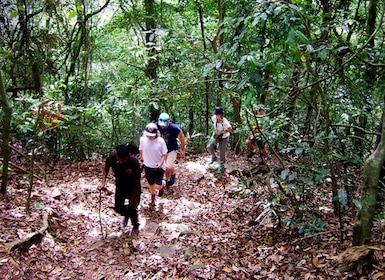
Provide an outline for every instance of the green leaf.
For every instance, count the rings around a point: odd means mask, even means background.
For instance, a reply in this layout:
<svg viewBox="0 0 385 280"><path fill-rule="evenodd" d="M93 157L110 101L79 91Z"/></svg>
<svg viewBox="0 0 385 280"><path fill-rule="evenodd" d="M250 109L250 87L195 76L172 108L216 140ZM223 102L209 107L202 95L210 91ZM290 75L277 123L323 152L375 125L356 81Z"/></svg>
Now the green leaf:
<svg viewBox="0 0 385 280"><path fill-rule="evenodd" d="M301 32L302 31L296 30L295 33L297 38L303 43L307 44L309 43L309 39L306 36L306 35Z"/></svg>
<svg viewBox="0 0 385 280"><path fill-rule="evenodd" d="M293 173L289 175L288 180L291 181L293 180L297 177L297 173Z"/></svg>
<svg viewBox="0 0 385 280"><path fill-rule="evenodd" d="M285 180L289 173L290 173L290 169L284 169L281 173L281 179L284 180Z"/></svg>
<svg viewBox="0 0 385 280"><path fill-rule="evenodd" d="M318 173L315 177L315 181L320 182L329 174L329 169L324 169L320 171L319 174Z"/></svg>
<svg viewBox="0 0 385 280"><path fill-rule="evenodd" d="M298 157L301 153L302 155L302 153L304 149L300 147L295 149L295 153Z"/></svg>
<svg viewBox="0 0 385 280"><path fill-rule="evenodd" d="M303 177L298 178L304 183L308 185L308 186L312 186L314 185L312 180L309 178Z"/></svg>
<svg viewBox="0 0 385 280"><path fill-rule="evenodd" d="M12 19L18 16L18 12L19 11L15 10L11 12L10 15L10 19Z"/></svg>
<svg viewBox="0 0 385 280"><path fill-rule="evenodd" d="M357 200L358 199L353 199L352 201L357 208L360 213L362 210L362 205L361 201Z"/></svg>
<svg viewBox="0 0 385 280"><path fill-rule="evenodd" d="M270 178L269 179L269 183L272 184L275 182L274 178L272 177Z"/></svg>
<svg viewBox="0 0 385 280"><path fill-rule="evenodd" d="M347 194L345 189L339 189L338 192L338 200L340 204L344 206L347 205Z"/></svg>
<svg viewBox="0 0 385 280"><path fill-rule="evenodd" d="M294 43L295 39L294 41L295 37L295 30L290 30L287 37L286 42L286 43L290 45Z"/></svg>
<svg viewBox="0 0 385 280"><path fill-rule="evenodd" d="M327 49L322 49L322 50L318 52L318 58L320 58L322 60L326 60L327 56L328 58L328 53L329 53Z"/></svg>
<svg viewBox="0 0 385 280"><path fill-rule="evenodd" d="M72 19L72 18L77 16L77 11L75 10L73 10L69 12L68 15L68 19Z"/></svg>
<svg viewBox="0 0 385 280"><path fill-rule="evenodd" d="M246 54L245 56L242 56L240 60L237 64L238 67L242 67L242 66L245 62L247 58Z"/></svg>
<svg viewBox="0 0 385 280"><path fill-rule="evenodd" d="M246 106L250 106L251 103L254 98L254 96L253 91L247 91L247 95L246 97L245 104Z"/></svg>

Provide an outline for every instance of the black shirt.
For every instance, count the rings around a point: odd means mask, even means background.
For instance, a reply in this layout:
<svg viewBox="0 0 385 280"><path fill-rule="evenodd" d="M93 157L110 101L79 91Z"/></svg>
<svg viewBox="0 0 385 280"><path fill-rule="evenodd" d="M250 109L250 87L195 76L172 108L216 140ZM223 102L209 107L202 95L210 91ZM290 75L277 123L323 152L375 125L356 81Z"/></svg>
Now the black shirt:
<svg viewBox="0 0 385 280"><path fill-rule="evenodd" d="M139 162L137 158L133 156L129 156L128 160L122 164L118 163L117 156L116 154L111 154L106 160L106 169L108 175L109 168L113 168L112 169L115 175L116 181L116 185L127 185L132 186L136 180L140 180L141 176L140 167Z"/></svg>

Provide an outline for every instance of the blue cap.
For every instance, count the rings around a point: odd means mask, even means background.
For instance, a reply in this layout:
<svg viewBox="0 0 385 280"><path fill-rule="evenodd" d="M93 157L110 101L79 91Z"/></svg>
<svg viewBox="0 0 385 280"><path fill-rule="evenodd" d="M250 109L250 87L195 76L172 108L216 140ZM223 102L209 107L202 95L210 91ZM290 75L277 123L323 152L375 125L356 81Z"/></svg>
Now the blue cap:
<svg viewBox="0 0 385 280"><path fill-rule="evenodd" d="M170 119L170 116L166 113L161 113L158 119L158 122L159 126L167 126Z"/></svg>
<svg viewBox="0 0 385 280"><path fill-rule="evenodd" d="M223 115L224 113L224 112L223 108L219 107L216 107L214 111L214 114L219 114Z"/></svg>

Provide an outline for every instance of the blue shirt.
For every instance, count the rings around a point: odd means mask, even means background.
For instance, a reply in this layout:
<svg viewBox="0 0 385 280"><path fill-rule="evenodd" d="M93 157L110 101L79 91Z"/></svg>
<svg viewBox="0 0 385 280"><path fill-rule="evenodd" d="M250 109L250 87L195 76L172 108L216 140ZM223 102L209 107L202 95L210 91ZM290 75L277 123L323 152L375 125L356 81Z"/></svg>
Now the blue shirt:
<svg viewBox="0 0 385 280"><path fill-rule="evenodd" d="M157 126L161 136L165 141L167 146L168 152L174 151L179 149L177 140L178 136L181 131L181 130L178 125L177 125L173 123L169 122L168 126L164 130L157 122L155 123Z"/></svg>

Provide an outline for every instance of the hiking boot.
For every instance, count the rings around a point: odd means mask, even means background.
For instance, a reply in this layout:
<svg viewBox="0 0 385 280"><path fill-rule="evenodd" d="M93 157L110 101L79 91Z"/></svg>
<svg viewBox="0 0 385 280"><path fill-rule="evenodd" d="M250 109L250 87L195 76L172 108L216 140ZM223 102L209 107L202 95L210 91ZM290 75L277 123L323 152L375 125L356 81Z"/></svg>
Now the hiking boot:
<svg viewBox="0 0 385 280"><path fill-rule="evenodd" d="M247 156L248 159L252 158L255 154L256 156L256 152L255 151L251 151Z"/></svg>
<svg viewBox="0 0 385 280"><path fill-rule="evenodd" d="M125 228L127 225L129 218L128 216L124 216L123 220L122 221L120 226L121 228Z"/></svg>
<svg viewBox="0 0 385 280"><path fill-rule="evenodd" d="M222 162L221 162L218 167L218 171L220 171L224 169L225 168L225 164Z"/></svg>
<svg viewBox="0 0 385 280"><path fill-rule="evenodd" d="M173 173L170 177L170 181L169 179L166 183L166 186L170 186L174 185L175 181L175 179L176 175L174 174Z"/></svg>
<svg viewBox="0 0 385 280"><path fill-rule="evenodd" d="M217 157L212 157L209 163L210 164L212 164L217 161Z"/></svg>
<svg viewBox="0 0 385 280"><path fill-rule="evenodd" d="M136 239L138 237L139 233L139 229L136 225L132 230L130 236L131 237L134 239Z"/></svg>
<svg viewBox="0 0 385 280"><path fill-rule="evenodd" d="M164 186L163 188L159 190L158 195L160 197L162 197L164 193Z"/></svg>

